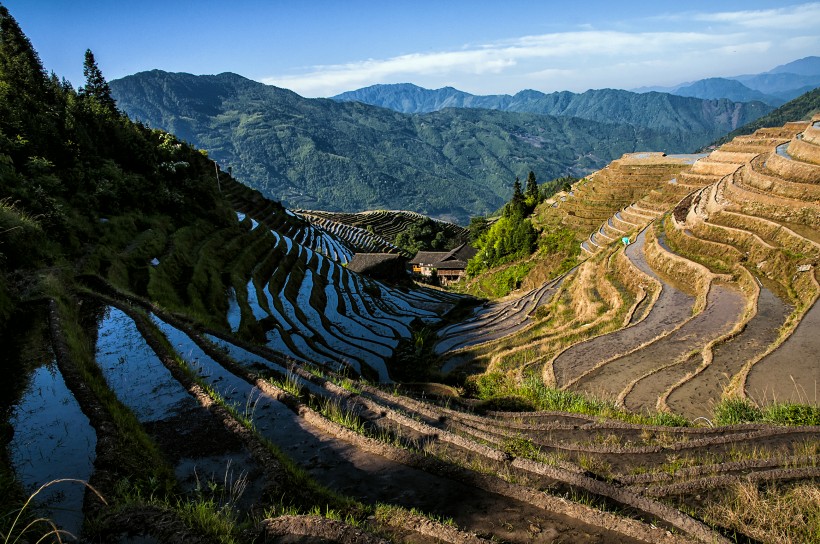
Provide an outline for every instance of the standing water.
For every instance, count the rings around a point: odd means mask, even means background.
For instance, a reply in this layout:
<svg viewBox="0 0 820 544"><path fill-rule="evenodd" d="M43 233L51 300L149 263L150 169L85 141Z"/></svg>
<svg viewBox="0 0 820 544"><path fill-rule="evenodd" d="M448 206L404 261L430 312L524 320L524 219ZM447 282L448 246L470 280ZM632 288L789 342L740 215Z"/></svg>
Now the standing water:
<svg viewBox="0 0 820 544"><path fill-rule="evenodd" d="M54 364L50 363L39 367L33 373L29 384L20 402L14 409L10 422L14 429L14 435L9 447L12 463L17 477L27 493L32 493L42 485L55 479L68 478L88 481L92 473L95 458L96 434ZM83 518L82 508L85 488L82 484L74 482L63 482L49 487L38 495L36 501L41 514L50 519L63 529L77 535L81 529Z"/></svg>

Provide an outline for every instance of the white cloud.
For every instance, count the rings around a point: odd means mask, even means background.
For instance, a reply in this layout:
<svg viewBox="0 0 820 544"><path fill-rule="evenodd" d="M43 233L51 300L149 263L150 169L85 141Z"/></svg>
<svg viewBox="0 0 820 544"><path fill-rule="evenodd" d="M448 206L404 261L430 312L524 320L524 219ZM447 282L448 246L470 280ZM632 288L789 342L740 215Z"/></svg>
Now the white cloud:
<svg viewBox="0 0 820 544"><path fill-rule="evenodd" d="M771 29L791 29L791 30L812 28L816 30L820 21L820 3L806 4L775 9L739 11L735 12L701 13L694 16L699 21L722 23L745 28L756 29L766 28Z"/></svg>
<svg viewBox="0 0 820 544"><path fill-rule="evenodd" d="M680 79L727 75L725 67L750 63L749 59L760 62L785 43L790 53L801 45L816 46L820 41L812 24L820 20L820 2L792 7L766 10L692 14L665 16L666 21L677 19L673 30L665 30L656 17L650 31L583 30L527 36L464 47L458 50L408 54L384 59L371 59L335 65L311 67L303 73L274 76L262 79L266 83L288 88L307 96L327 96L373 84L407 81L434 86L456 81L455 85L466 90L468 83L485 87L477 92L503 92L501 86L520 85L512 90L545 86L547 90L567 89L574 90L604 86L629 88L656 83L680 73ZM704 22L720 24L720 30L702 28ZM761 66L761 72L783 61L773 60L771 66Z"/></svg>

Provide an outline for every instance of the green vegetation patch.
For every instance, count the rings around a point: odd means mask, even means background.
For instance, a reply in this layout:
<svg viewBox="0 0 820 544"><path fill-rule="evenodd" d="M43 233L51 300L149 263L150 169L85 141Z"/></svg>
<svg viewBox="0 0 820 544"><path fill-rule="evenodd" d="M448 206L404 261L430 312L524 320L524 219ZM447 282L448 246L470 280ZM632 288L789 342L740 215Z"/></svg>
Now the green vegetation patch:
<svg viewBox="0 0 820 544"><path fill-rule="evenodd" d="M730 425L748 423L769 423L779 425L820 425L820 406L815 405L783 402L775 402L761 407L749 399L741 398L724 398L716 405L714 411L714 423L718 425Z"/></svg>
<svg viewBox="0 0 820 544"><path fill-rule="evenodd" d="M653 414L635 414L616 406L614 402L604 400L588 395L547 386L535 376L529 376L520 382L509 374L494 372L468 378L466 385L467 393L485 401L477 407L481 410L500 410L523 411L537 410L576 413L641 424L671 426L688 426L689 422L685 418L666 412L660 412Z"/></svg>

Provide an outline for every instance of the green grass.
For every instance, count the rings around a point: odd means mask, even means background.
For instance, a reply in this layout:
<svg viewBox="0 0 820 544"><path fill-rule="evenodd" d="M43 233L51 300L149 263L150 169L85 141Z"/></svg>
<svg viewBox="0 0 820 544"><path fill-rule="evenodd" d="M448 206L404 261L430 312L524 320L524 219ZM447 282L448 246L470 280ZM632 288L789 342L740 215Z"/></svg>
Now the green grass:
<svg viewBox="0 0 820 544"><path fill-rule="evenodd" d="M485 297L493 299L503 297L507 295L512 291L520 287L522 281L535 266L535 262L531 261L514 263L499 270L492 270L484 274L474 282L468 290L469 293L480 297Z"/></svg>
<svg viewBox="0 0 820 544"><path fill-rule="evenodd" d="M298 399L301 394L301 386L298 379L295 375L289 372L284 380L270 380L271 384L289 393Z"/></svg>
<svg viewBox="0 0 820 544"><path fill-rule="evenodd" d="M575 392L548 387L535 376L526 377L520 384L512 375L498 373L488 373L469 380L466 387L474 396L485 401L478 407L487 410L527 411L538 410L568 412L619 420L637 424L671 426L688 426L689 422L685 418L666 412L659 412L654 414L629 412L617 406L613 402Z"/></svg>
<svg viewBox="0 0 820 544"><path fill-rule="evenodd" d="M400 527L404 526L407 522L412 522L411 518L420 517L431 520L440 524L456 528L453 518L446 518L433 514L427 514L415 508L407 509L400 506L378 503L375 508L375 518L382 523L389 526Z"/></svg>
<svg viewBox="0 0 820 544"><path fill-rule="evenodd" d="M161 495L150 489L146 490L144 486L136 486L127 480L121 480L117 485L118 506L123 509L150 506L174 513L186 526L207 537L210 541L222 544L237 544L242 541L240 537L242 531L251 527L252 523L250 519L241 519L236 505L244 490L244 486L229 482L227 469L224 486L212 481L203 483L198 481L192 496L185 497Z"/></svg>
<svg viewBox="0 0 820 544"><path fill-rule="evenodd" d="M366 435L366 429L363 420L351 410L347 410L342 407L339 401L332 399L325 399L319 403L315 409L330 420L359 434Z"/></svg>
<svg viewBox="0 0 820 544"><path fill-rule="evenodd" d="M820 406L814 405L784 402L775 402L761 407L750 400L739 398L727 398L720 401L714 408L714 422L718 425L730 425L746 423L767 423L781 425L820 425Z"/></svg>

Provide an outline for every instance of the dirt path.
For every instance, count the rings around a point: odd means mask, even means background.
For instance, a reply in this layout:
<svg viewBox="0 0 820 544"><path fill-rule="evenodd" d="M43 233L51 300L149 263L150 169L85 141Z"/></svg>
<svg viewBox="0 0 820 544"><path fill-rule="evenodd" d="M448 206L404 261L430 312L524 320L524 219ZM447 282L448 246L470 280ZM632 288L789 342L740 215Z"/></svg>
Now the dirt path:
<svg viewBox="0 0 820 544"><path fill-rule="evenodd" d="M634 243L627 247L626 255L641 271L661 282L663 286L661 293L646 317L640 322L630 326L570 347L558 356L553 363L555 376L559 386L564 385L581 374L593 368L601 362L628 352L649 341L672 330L691 316L691 311L695 298L664 282L646 262L643 252L645 241L645 231L641 231Z"/></svg>
<svg viewBox="0 0 820 544"><path fill-rule="evenodd" d="M816 300L789 338L773 352L755 364L747 377L745 390L748 395L757 400L766 401L814 403L820 402L820 333L820 304Z"/></svg>
<svg viewBox="0 0 820 544"><path fill-rule="evenodd" d="M685 409L690 417L711 417L713 407L720 399L724 388L735 374L740 371L744 363L762 351L777 338L780 327L793 309L762 284L757 304L757 313L747 324L743 331L729 340L717 345L713 350L713 357L711 363L695 376L672 391L666 402L673 412L680 413Z"/></svg>

